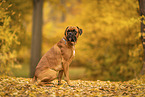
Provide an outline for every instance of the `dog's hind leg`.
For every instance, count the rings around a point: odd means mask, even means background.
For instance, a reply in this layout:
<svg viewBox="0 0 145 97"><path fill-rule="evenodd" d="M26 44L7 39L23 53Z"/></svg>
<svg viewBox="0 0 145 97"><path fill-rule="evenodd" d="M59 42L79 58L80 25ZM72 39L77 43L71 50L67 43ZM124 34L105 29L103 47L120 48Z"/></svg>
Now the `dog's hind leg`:
<svg viewBox="0 0 145 97"><path fill-rule="evenodd" d="M55 70L49 69L47 69L43 71L38 75L39 84L38 82L38 85L45 85L50 86L54 84L52 83L51 82L51 81L57 78L57 72Z"/></svg>

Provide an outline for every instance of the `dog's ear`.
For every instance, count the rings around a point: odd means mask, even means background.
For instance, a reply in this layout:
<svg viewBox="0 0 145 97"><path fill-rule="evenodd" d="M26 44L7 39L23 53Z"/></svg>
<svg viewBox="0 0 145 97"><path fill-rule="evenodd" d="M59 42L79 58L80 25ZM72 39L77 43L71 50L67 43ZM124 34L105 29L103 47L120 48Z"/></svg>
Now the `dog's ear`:
<svg viewBox="0 0 145 97"><path fill-rule="evenodd" d="M83 32L82 29L80 29L77 25L77 27L79 31L80 36Z"/></svg>
<svg viewBox="0 0 145 97"><path fill-rule="evenodd" d="M83 32L82 29L78 30L80 31L80 36Z"/></svg>
<svg viewBox="0 0 145 97"><path fill-rule="evenodd" d="M64 35L65 34L66 37L67 30L69 26L66 28Z"/></svg>

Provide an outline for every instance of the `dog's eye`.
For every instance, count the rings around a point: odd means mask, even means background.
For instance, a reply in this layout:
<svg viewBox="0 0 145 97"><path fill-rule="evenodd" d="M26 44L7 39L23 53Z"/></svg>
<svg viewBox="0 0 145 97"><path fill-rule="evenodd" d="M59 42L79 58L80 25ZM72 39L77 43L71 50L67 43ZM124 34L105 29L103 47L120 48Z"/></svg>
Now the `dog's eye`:
<svg viewBox="0 0 145 97"><path fill-rule="evenodd" d="M77 30L73 29L73 33L74 32Z"/></svg>
<svg viewBox="0 0 145 97"><path fill-rule="evenodd" d="M76 36L77 32L74 28L73 31L75 34Z"/></svg>

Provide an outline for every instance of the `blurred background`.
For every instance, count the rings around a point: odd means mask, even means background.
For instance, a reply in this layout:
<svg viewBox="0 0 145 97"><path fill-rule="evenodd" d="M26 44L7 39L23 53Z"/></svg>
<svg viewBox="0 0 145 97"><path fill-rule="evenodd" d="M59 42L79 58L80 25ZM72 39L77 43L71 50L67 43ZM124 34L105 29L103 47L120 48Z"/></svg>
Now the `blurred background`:
<svg viewBox="0 0 145 97"><path fill-rule="evenodd" d="M77 26L83 29L83 34L78 40L76 46L76 54L74 59L70 66L70 79L95 80L103 80L120 81L129 80L136 77L140 74L142 67L143 53L143 49L140 37L141 36L140 29L140 22L139 5L137 0L74 0L43 0L42 11L42 40L41 57L45 53L56 43L64 36L64 32L67 26ZM33 19L36 17L33 15L34 7L34 1L42 1L40 0L0 0L0 75L8 75L20 77L30 77L30 67L31 51L33 24Z"/></svg>

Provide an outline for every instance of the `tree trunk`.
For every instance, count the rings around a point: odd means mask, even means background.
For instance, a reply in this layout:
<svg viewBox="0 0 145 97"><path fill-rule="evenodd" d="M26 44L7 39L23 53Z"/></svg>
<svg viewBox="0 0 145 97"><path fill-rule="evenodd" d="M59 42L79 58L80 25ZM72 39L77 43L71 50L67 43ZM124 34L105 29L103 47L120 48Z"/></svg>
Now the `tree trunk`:
<svg viewBox="0 0 145 97"><path fill-rule="evenodd" d="M61 22L64 22L66 18L66 11L65 0L60 0L62 7L62 11Z"/></svg>
<svg viewBox="0 0 145 97"><path fill-rule="evenodd" d="M141 74L145 74L145 24L143 23L144 19L144 17L142 17L141 20L141 38L143 46L144 52L143 65L141 72ZM145 0L137 0L139 1L140 13L141 16L145 16Z"/></svg>
<svg viewBox="0 0 145 97"><path fill-rule="evenodd" d="M33 24L32 33L32 37L31 52L31 57L30 72L30 77L33 77L34 75L35 70L36 66L38 63L40 59L41 55L41 49L42 33L42 12L43 4L43 0L33 0Z"/></svg>

